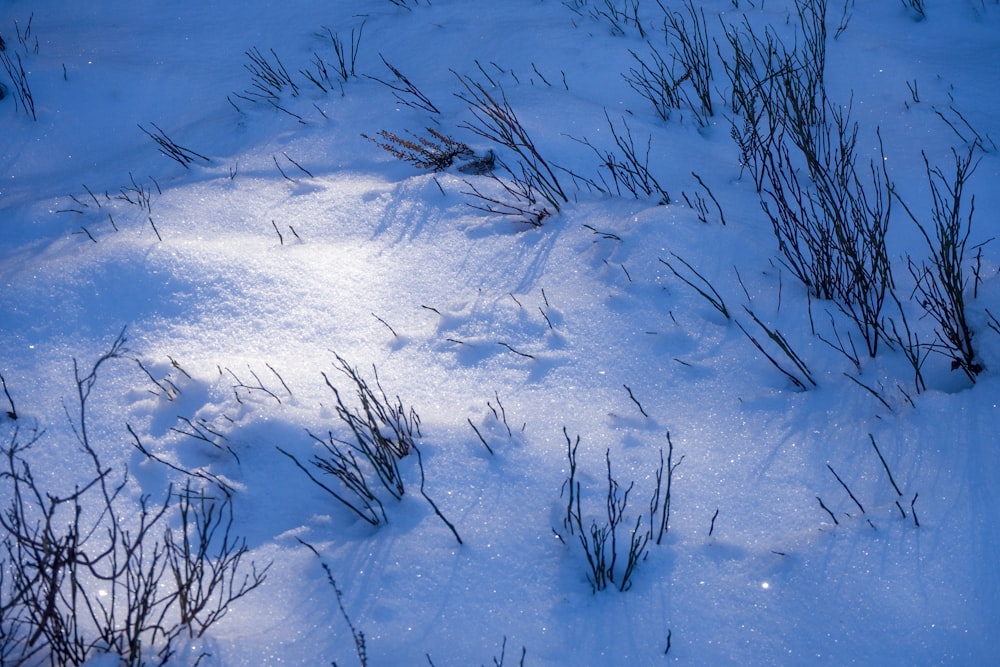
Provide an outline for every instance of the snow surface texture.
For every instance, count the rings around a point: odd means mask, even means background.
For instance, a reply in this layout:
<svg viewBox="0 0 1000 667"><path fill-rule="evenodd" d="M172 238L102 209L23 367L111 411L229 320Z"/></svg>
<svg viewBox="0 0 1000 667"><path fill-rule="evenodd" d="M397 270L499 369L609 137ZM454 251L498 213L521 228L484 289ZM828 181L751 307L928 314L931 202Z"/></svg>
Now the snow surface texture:
<svg viewBox="0 0 1000 667"><path fill-rule="evenodd" d="M926 358L922 394L902 353L888 345L855 364L828 343L855 327L833 303L812 299L783 263L757 191L732 139L725 70L714 62L716 109L706 124L681 111L664 120L623 78L648 41L662 46L662 11L650 0L638 8L645 38L627 17L631 1L361 2L64 3L0 3L0 36L24 64L38 120L16 106L12 80L0 108L0 367L19 417L0 421L3 445L35 426L46 432L30 453L36 476L63 493L80 475L78 447L63 407L74 401L73 360L90 365L127 325L128 347L150 374L125 359L105 365L90 401L89 436L109 465L127 464L136 501L184 478L135 451L126 423L165 461L222 476L234 489L235 533L245 537L256 564L272 563L266 582L178 655L178 665L206 651L202 665L356 665L355 644L320 563L328 564L372 665L467 665L497 662L531 665L990 664L1000 643L998 376L1000 341L987 312L1000 313L997 245L983 245L973 286L974 252L967 257L969 311L982 371L974 384L935 352ZM991 0L929 2L924 19L895 1L829 2L826 85L832 100L852 107L862 164L880 160L876 128L881 134L888 174L908 208L925 217L931 202L921 152L947 172L952 147L964 152L975 128L980 163L968 186L976 196L969 248L996 236L1000 86L1000 8ZM420 475L410 456L400 462L408 493L386 504L387 525L371 528L311 481L277 447L306 460L319 446L307 433L348 437L322 372L351 400L336 353L419 414L426 491L462 537L461 545L418 493ZM487 176L415 169L364 138L436 129L484 154L503 151L466 128L474 122L458 74L503 92L567 191L569 201L538 227L473 208L472 186L493 192ZM669 532L636 567L630 591L592 591L584 552L564 524L568 466L565 430L575 440L584 522L605 512L606 452L622 489L634 481L625 524L644 516L667 433L675 447ZM613 150L608 121L627 124L672 203L600 194L582 182L598 175L599 159L581 140ZM768 25L788 36L796 20L791 2L704 1L713 59L728 53L723 26ZM922 342L935 340L934 323L912 298L906 255L923 260L929 251L916 226L894 202L889 237L898 293ZM785 336L817 382L801 392L754 347L735 322L770 343L742 306ZM253 104L249 49L282 62L299 89ZM402 103L385 83L398 83L382 57L421 89L440 114ZM713 285L733 317L729 319L660 261ZM340 81L330 34L349 44L358 44L355 75ZM186 167L158 152L156 130L199 155ZM211 426L233 454L181 433L186 420ZM333 90L324 92L305 77L316 54L329 64ZM874 437L903 496L899 498L871 444ZM861 513L831 467L865 508Z"/></svg>

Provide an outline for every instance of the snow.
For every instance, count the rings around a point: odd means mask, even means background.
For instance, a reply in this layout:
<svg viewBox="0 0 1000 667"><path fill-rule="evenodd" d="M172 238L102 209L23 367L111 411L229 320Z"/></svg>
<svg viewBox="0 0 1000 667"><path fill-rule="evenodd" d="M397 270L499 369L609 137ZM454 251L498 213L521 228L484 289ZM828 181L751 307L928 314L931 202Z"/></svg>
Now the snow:
<svg viewBox="0 0 1000 667"><path fill-rule="evenodd" d="M457 665L523 662L527 665L786 664L990 664L1000 637L997 507L1000 340L986 312L1000 313L997 245L983 245L978 292L968 303L984 370L974 385L935 353L925 363L928 390L918 394L906 359L888 347L856 367L827 341L854 326L833 304L812 299L784 266L751 178L741 171L722 93L708 128L683 113L664 121L622 78L645 41L632 26L619 35L587 11L616 3L548 0L306 3L62 3L38 0L0 8L0 35L25 61L39 120L15 109L11 89L0 105L0 368L19 416L0 420L0 441L37 427L45 432L30 454L35 473L55 490L79 481L81 456L63 406L74 405L73 361L88 368L126 326L129 350L151 374L122 359L103 366L87 413L90 434L106 464L128 465L135 493L159 498L183 477L134 451L127 423L153 451L176 465L221 476L234 488L235 533L245 537L256 564L272 563L265 585L234 603L222 621L183 648L175 664L256 665L357 664L354 642L321 563L329 565L351 621L366 638L368 665ZM946 169L961 140L938 115L958 110L983 137L998 138L1000 7L990 1L935 3L920 22L899 3L850 3L848 28L833 40L842 3L830 3L827 66L830 96L853 107L863 161L879 159L876 127L883 137L889 175L910 209L925 211L930 201L921 153ZM481 81L494 76L544 157L591 179L599 161L579 140L613 148L607 122L626 120L640 146L651 136L650 170L673 198L670 205L590 192L559 172L572 200L537 228L472 208L468 174L417 171L360 136L438 128L482 153L492 146L462 126L472 122L457 74ZM412 456L400 462L408 492L385 506L389 523L373 529L315 485L277 448L307 461L319 435L345 432L323 374L350 396L336 354L419 414L427 493L461 534L461 545L422 497ZM630 591L591 591L583 552L565 527L566 429L576 439L585 521L604 512L606 451L621 486L634 482L626 524L644 514L668 432L676 461L669 532L638 566ZM758 352L737 326L670 271L663 259L692 279L676 256L705 277L746 330L766 339L742 306L785 335L818 384L801 392ZM276 52L301 89L280 99L284 111L236 97L251 85L246 51ZM998 149L986 143L969 188L976 196L970 245L991 240L1000 207ZM347 41L360 29L356 75L325 95L301 75L315 53L335 63L327 28ZM711 36L742 19L787 33L788 2L705 1ZM923 259L928 248L899 206L889 234L900 299L910 299L906 253ZM442 111L436 115L399 103L379 80L393 80L380 55L410 78ZM156 125L179 144L207 157L185 168L160 154L148 135ZM177 432L184 418L219 430L235 456ZM694 171L721 204L725 225L709 201L705 222L682 198L703 194ZM909 301L910 324L931 341L934 323ZM38 53L17 42L30 16ZM895 493L870 440L875 440L903 495ZM172 400L150 378L169 379L180 393ZM831 472L831 467L865 507L863 515ZM255 384L254 373L273 394L233 386ZM148 210L117 197L148 198ZM729 85L717 63L716 86Z"/></svg>

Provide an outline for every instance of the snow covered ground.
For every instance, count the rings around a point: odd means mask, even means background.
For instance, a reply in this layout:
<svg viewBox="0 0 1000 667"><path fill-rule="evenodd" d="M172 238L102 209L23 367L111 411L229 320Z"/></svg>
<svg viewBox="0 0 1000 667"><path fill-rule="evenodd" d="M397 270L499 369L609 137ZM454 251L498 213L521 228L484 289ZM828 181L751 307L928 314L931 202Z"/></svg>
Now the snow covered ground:
<svg viewBox="0 0 1000 667"><path fill-rule="evenodd" d="M22 63L37 121L5 69L0 114L0 373L5 381L0 439L6 449L41 432L25 455L42 490L63 497L92 478L79 442L74 362L83 376L125 327L128 353L102 365L86 407L89 443L118 479L126 468L129 482L119 508L159 502L193 472L222 479L232 491L233 528L267 576L201 637L182 641L172 664L228 665L558 665L991 664L1000 641L998 372L1000 365L1000 261L993 238L1000 209L1000 116L1000 6L991 0L930 1L921 21L912 2L827 2L826 85L830 98L857 121L860 170L882 161L895 188L888 237L897 295L920 342L936 342L935 320L923 313L906 260L927 261L930 249L899 201L928 223L931 199L924 161L953 174L952 148L981 160L967 185L963 211L976 199L965 262L967 308L980 372L973 382L944 355L923 347L923 392L898 344L868 356L855 326L833 302L812 297L788 268L734 139L725 32L744 27L794 43L799 19L792 1L704 0L703 8L713 60L713 114L676 110L666 119L623 78L654 46L670 55L660 2L606 0L400 0L68 3L0 2L0 30L14 75ZM421 495L421 473L412 453L398 461L406 492L398 502L382 493L387 522L373 528L312 481L283 450L305 465L329 436L350 439L329 381L353 407L354 389L337 356L418 415L425 490L462 542ZM515 165L510 153L479 136L466 82L507 100L568 196L540 226L483 211L472 190L504 196L488 175L415 169L364 137L427 135L426 127ZM595 593L579 535L567 529L568 445L580 436L575 465L584 525L607 520L608 466L627 498L614 583ZM627 127L669 200L598 192L600 157ZM650 499L669 438L673 448L669 531L646 546L627 591L619 592L631 528L650 521ZM256 82L265 61L292 79L267 102ZM339 585L343 610L367 646L361 659L324 565ZM752 344L750 334L808 389L800 389ZM768 337L764 327L783 336L804 371ZM692 26L687 2L661 2ZM346 79L337 75L335 43L345 48ZM169 159L154 136L191 158ZM0 493L5 509L13 501L9 474ZM438 111L418 107L406 81Z"/></svg>

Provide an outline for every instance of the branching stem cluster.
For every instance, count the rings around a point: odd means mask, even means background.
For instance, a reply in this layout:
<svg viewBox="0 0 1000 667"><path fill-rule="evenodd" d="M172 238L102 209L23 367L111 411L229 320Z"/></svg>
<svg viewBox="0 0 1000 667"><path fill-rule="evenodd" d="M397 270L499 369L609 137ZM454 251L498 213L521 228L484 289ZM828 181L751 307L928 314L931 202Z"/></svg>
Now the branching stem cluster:
<svg viewBox="0 0 1000 667"><path fill-rule="evenodd" d="M113 653L126 665L164 665L172 658L182 637L200 637L226 614L230 605L263 584L269 565L259 569L252 561L247 565L248 548L244 539L233 536L232 496L223 487L196 487L191 481L182 488L169 487L162 502L141 495L136 512L130 493L130 478L126 469L119 475L101 459L87 427L88 402L103 365L126 356L124 331L86 372L74 360L75 412L66 411L83 457L84 481L63 489L46 488L30 460L30 451L45 435L37 431L25 441L16 430L9 444L2 448L3 467L0 474L9 501L0 518L4 533L0 553L0 662L11 665L40 660L59 665L81 665L100 653Z"/></svg>
<svg viewBox="0 0 1000 667"><path fill-rule="evenodd" d="M668 451L666 462L660 449L660 463L655 476L656 483L649 502L649 522L645 528L641 512L634 520L626 519L629 497L634 487L634 482L623 488L611 473L610 449L605 452L607 488L605 503L606 520L591 519L589 523L585 522L581 504L582 490L577 474L577 452L581 437L572 440L564 427L563 432L566 440L569 474L563 486L563 493L567 500L563 528L569 535L577 537L587 563L587 579L595 593L614 585L621 593L631 588L636 567L646 558L650 542L661 543L669 527L673 473L684 457L674 461L672 441L667 433Z"/></svg>

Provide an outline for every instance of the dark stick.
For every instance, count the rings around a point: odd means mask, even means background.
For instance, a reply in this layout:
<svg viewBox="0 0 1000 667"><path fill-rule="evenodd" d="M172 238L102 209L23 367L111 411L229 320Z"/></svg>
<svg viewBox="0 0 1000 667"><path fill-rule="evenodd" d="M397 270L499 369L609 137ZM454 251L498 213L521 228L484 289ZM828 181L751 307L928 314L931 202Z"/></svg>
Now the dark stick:
<svg viewBox="0 0 1000 667"><path fill-rule="evenodd" d="M879 449L873 436L869 433L869 438L889 478L889 480L899 497L903 495L896 483L884 458Z"/></svg>
<svg viewBox="0 0 1000 667"><path fill-rule="evenodd" d="M466 418L468 422L484 446L489 452L493 456L494 452L480 432L470 419Z"/></svg>
<svg viewBox="0 0 1000 667"><path fill-rule="evenodd" d="M539 309L548 326L550 330L554 329L553 325L545 310L540 307L539 308Z"/></svg>
<svg viewBox="0 0 1000 667"><path fill-rule="evenodd" d="M839 523L832 511L825 505L820 497L816 496L817 499L822 509L826 511L836 525L839 525Z"/></svg>
<svg viewBox="0 0 1000 667"><path fill-rule="evenodd" d="M287 180L294 183L295 181L287 175L281 167L276 158L276 156L272 155L272 158L277 168L283 177Z"/></svg>
<svg viewBox="0 0 1000 667"><path fill-rule="evenodd" d="M167 357L171 364L171 366L177 369L187 377L193 380L193 378L187 371L183 369L177 361L170 356L168 354Z"/></svg>
<svg viewBox="0 0 1000 667"><path fill-rule="evenodd" d="M151 216L150 217L149 215L148 220L152 228L158 239L158 240L162 242L162 237L159 232Z"/></svg>
<svg viewBox="0 0 1000 667"><path fill-rule="evenodd" d="M10 406L10 409L6 415L15 421L18 417L14 403L10 394L4 378L2 374L0 374L0 385L2 388Z"/></svg>
<svg viewBox="0 0 1000 667"><path fill-rule="evenodd" d="M374 313L370 314L381 323L396 337L398 337L397 333L385 320Z"/></svg>
<svg viewBox="0 0 1000 667"><path fill-rule="evenodd" d="M506 413L505 409L500 399L497 391L494 392L496 401L500 410L500 419L508 432L508 436L512 438L512 432L510 428L507 420ZM493 410L495 417L497 411ZM486 404L489 405L489 402ZM492 406L489 407L492 409Z"/></svg>
<svg viewBox="0 0 1000 667"><path fill-rule="evenodd" d="M310 177L315 177L312 173L303 167L296 161L288 156L287 152L283 152L283 155L298 168L304 173Z"/></svg>
<svg viewBox="0 0 1000 667"><path fill-rule="evenodd" d="M649 415L644 411L643 407L635 397L631 389L627 385L623 385L627 392L630 398L636 405L640 411L643 416L649 418Z"/></svg>
<svg viewBox="0 0 1000 667"><path fill-rule="evenodd" d="M449 529L456 539L459 545L464 544L454 525L448 520L430 497L425 490L425 479L424 468L422 462L422 456L420 450L413 444L412 449L416 454L419 472L420 472L420 492L435 513Z"/></svg>
<svg viewBox="0 0 1000 667"><path fill-rule="evenodd" d="M517 350L507 343L500 341L499 340L498 344L506 348L510 351L518 355L532 359L536 359L533 355L519 351Z"/></svg>
<svg viewBox="0 0 1000 667"><path fill-rule="evenodd" d="M858 507L862 513L866 513L865 512L864 508L854 495L846 484L834 470L830 464L826 464L828 468Z"/></svg>
<svg viewBox="0 0 1000 667"><path fill-rule="evenodd" d="M94 201L98 208L101 208L101 204L92 191L88 188L86 184L82 184L82 186L87 192Z"/></svg>
<svg viewBox="0 0 1000 667"><path fill-rule="evenodd" d="M290 396L292 396L292 392L286 383L280 375L269 363L265 362L265 366L277 377L279 381Z"/></svg>

